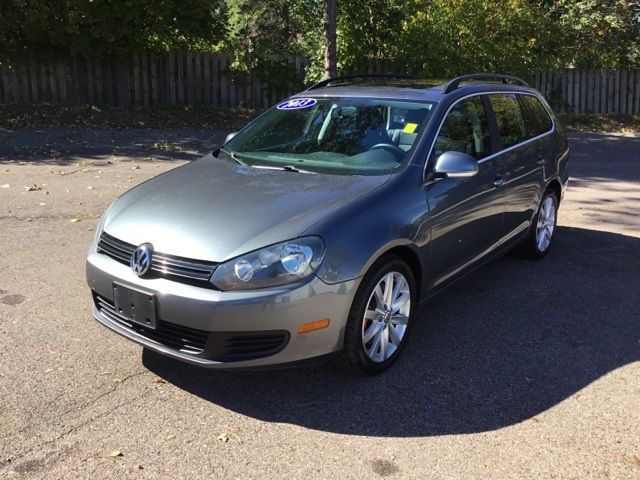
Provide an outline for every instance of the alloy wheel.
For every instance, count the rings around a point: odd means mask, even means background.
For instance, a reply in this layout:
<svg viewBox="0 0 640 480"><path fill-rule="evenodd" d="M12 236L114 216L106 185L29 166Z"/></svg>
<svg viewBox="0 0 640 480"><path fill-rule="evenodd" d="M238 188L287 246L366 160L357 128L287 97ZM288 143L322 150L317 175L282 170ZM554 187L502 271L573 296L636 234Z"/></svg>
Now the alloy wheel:
<svg viewBox="0 0 640 480"><path fill-rule="evenodd" d="M555 226L556 216L556 209L555 202L552 196L546 196L544 199L539 212L536 231L536 243L537 247L540 252L545 252L550 244Z"/></svg>
<svg viewBox="0 0 640 480"><path fill-rule="evenodd" d="M399 346L406 333L411 309L411 294L408 282L402 273L395 271L386 274L379 280L369 298L362 323L362 343L367 356L374 362L379 363L383 362L392 356Z"/></svg>

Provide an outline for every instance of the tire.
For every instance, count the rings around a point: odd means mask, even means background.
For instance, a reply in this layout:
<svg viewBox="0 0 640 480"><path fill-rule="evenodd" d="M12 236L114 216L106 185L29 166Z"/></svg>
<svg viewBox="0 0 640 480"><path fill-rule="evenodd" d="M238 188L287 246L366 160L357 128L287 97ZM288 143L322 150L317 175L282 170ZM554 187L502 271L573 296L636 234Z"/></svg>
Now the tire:
<svg viewBox="0 0 640 480"><path fill-rule="evenodd" d="M341 368L371 375L383 372L395 362L406 346L413 322L414 314L417 304L417 287L413 273L405 261L396 256L388 255L376 261L364 277L357 291L349 314L345 331L344 348L337 362ZM380 300L385 300L386 283L394 287L399 286L397 300L390 305L380 305ZM368 341L364 338L373 335ZM368 316L373 318L365 318L366 311ZM406 281L406 289L402 280ZM377 340L378 347L374 348Z"/></svg>
<svg viewBox="0 0 640 480"><path fill-rule="evenodd" d="M558 203L558 198L554 191L549 189L544 194L541 200L538 210L530 227L527 236L519 246L514 251L520 257L532 260L539 260L545 257L551 249L555 235L557 221ZM541 228L547 229L548 241L542 241L540 235L543 234ZM550 205L553 209L553 219L551 220L547 212Z"/></svg>

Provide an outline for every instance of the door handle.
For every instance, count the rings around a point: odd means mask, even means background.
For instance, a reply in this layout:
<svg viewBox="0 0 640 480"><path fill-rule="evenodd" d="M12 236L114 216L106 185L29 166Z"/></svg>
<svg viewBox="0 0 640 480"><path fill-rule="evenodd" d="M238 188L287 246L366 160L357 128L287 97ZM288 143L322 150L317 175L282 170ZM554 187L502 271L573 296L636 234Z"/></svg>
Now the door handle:
<svg viewBox="0 0 640 480"><path fill-rule="evenodd" d="M505 181L505 180L504 176L500 175L499 175L497 176L496 176L493 182L493 183L495 187L499 187L503 185Z"/></svg>

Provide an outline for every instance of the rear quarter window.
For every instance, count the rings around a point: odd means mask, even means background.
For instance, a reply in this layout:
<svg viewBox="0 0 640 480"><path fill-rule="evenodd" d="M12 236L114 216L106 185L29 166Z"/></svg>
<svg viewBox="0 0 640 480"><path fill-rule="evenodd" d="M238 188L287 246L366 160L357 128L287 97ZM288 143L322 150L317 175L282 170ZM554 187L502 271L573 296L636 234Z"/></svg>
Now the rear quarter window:
<svg viewBox="0 0 640 480"><path fill-rule="evenodd" d="M515 94L491 94L489 96L496 119L502 148L508 148L527 139L527 132L519 101Z"/></svg>
<svg viewBox="0 0 640 480"><path fill-rule="evenodd" d="M530 138L541 135L550 131L553 127L553 123L547 111L538 98L532 95L519 95L523 110L526 127L529 139Z"/></svg>

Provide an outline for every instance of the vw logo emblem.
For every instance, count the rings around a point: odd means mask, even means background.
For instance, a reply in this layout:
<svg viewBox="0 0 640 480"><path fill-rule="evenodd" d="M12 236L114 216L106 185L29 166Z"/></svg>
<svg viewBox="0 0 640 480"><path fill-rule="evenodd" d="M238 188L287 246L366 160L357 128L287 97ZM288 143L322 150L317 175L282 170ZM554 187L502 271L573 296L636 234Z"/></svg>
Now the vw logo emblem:
<svg viewBox="0 0 640 480"><path fill-rule="evenodd" d="M132 270L136 275L140 277L146 274L151 267L152 259L153 246L149 243L145 243L137 247L137 248L133 253L130 260L130 266Z"/></svg>

